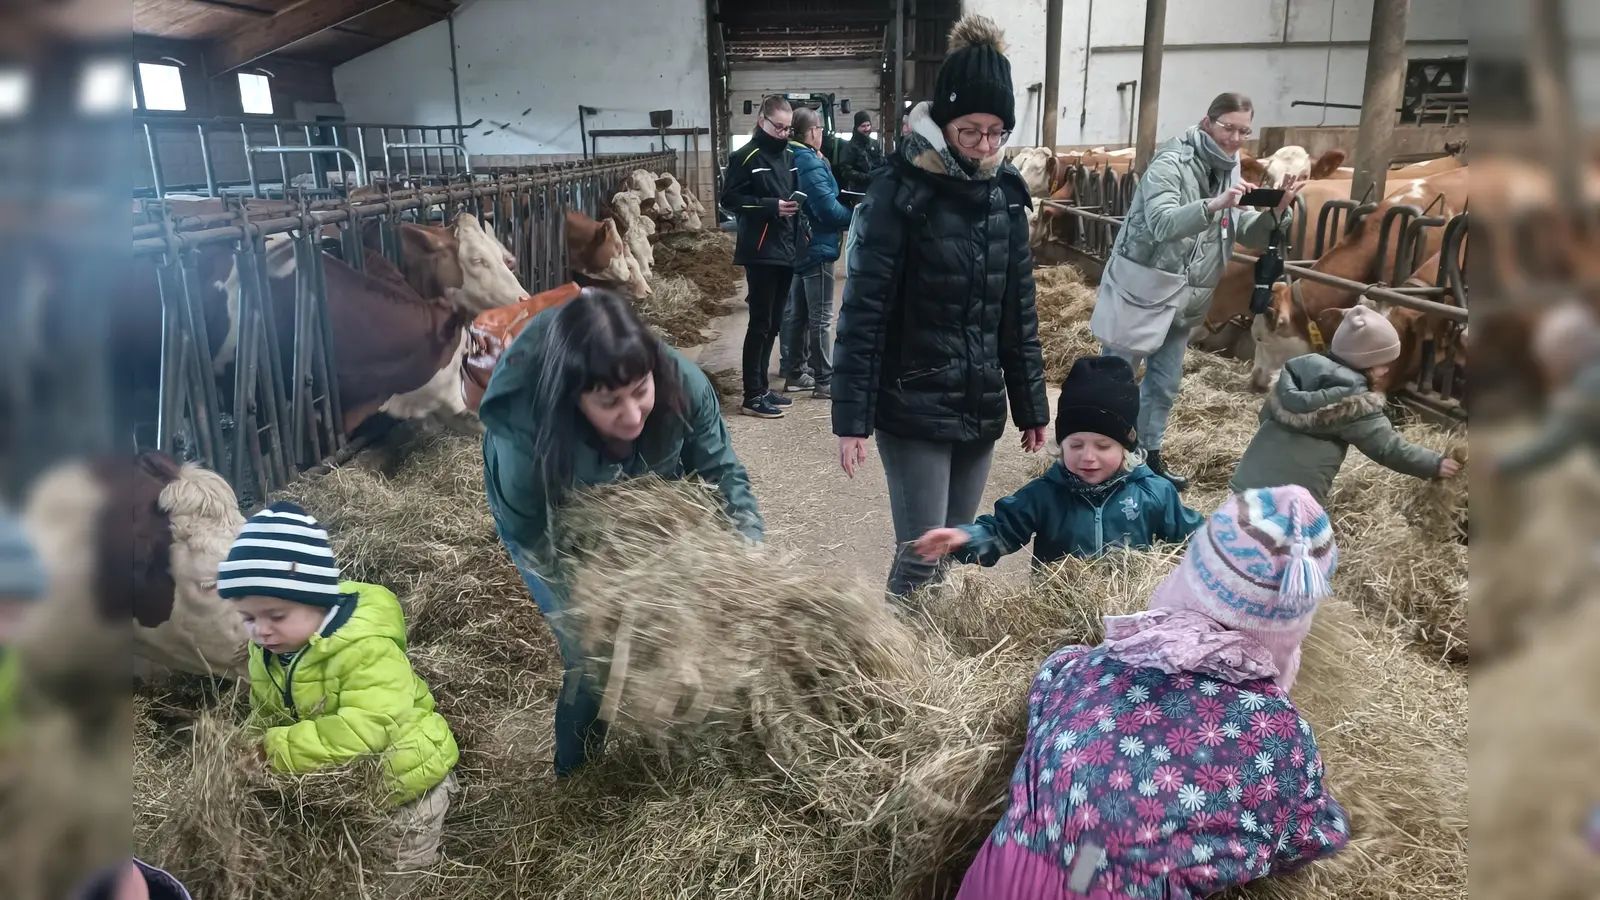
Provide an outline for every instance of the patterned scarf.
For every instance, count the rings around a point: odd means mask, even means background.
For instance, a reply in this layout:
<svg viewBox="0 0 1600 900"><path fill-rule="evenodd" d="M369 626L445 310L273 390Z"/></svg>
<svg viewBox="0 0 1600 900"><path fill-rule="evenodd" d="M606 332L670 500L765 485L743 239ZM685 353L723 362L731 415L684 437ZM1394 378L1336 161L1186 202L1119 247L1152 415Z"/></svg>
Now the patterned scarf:
<svg viewBox="0 0 1600 900"><path fill-rule="evenodd" d="M1105 501L1126 479L1130 472L1119 471L1105 481L1098 484L1090 484L1075 474L1062 463L1060 465L1065 489L1070 493L1083 497L1096 506L1102 505Z"/></svg>
<svg viewBox="0 0 1600 900"><path fill-rule="evenodd" d="M957 156L947 144L942 129L932 121L929 102L923 100L907 115L912 129L903 140L901 153L908 162L931 173L944 175L960 180L992 180L1004 160L1004 150L998 148L993 155L973 164Z"/></svg>

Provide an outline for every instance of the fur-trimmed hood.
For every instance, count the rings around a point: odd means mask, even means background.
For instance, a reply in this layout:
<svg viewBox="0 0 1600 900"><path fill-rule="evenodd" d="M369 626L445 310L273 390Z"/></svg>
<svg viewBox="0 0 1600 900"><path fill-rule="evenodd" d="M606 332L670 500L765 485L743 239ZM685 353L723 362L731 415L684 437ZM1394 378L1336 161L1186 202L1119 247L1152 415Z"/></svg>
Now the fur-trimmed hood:
<svg viewBox="0 0 1600 900"><path fill-rule="evenodd" d="M1339 426L1373 415L1383 415L1387 404L1386 395L1371 390L1364 375L1325 356L1312 354L1295 358L1288 362L1265 406L1266 414L1282 425L1300 431L1316 430Z"/></svg>
<svg viewBox="0 0 1600 900"><path fill-rule="evenodd" d="M908 115L910 133L905 140L903 152L905 159L913 165L932 174L963 180L989 180L995 178L1005 164L1005 155L1003 147L995 149L994 153L980 162L971 176L956 161L954 149L948 146L941 127L933 121L930 102L924 101L915 105Z"/></svg>

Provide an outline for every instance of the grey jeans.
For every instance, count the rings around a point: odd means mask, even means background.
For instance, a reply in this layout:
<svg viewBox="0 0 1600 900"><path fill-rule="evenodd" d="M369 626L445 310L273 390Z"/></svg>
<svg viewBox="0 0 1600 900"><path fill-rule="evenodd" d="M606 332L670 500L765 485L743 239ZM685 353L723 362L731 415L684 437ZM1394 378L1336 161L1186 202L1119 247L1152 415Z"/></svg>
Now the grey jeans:
<svg viewBox="0 0 1600 900"><path fill-rule="evenodd" d="M931 529L971 524L982 498L992 459L995 442L939 443L902 438L879 431L875 437L887 478L897 548L888 581L888 592L895 597L904 597L933 580L941 572L941 564L929 563L911 549L910 544Z"/></svg>
<svg viewBox="0 0 1600 900"><path fill-rule="evenodd" d="M831 331L834 289L834 263L826 262L797 269L784 314L780 340L780 374L787 379L798 380L801 375L809 371L818 386L825 387L831 383Z"/></svg>
<svg viewBox="0 0 1600 900"><path fill-rule="evenodd" d="M1103 347L1101 356L1116 356L1127 360L1136 371L1142 361L1146 370L1139 389L1140 405L1137 427L1139 445L1146 450L1160 450L1171 410L1180 391L1184 357L1192 326L1174 327L1167 335L1162 345L1149 355L1136 354L1108 346Z"/></svg>

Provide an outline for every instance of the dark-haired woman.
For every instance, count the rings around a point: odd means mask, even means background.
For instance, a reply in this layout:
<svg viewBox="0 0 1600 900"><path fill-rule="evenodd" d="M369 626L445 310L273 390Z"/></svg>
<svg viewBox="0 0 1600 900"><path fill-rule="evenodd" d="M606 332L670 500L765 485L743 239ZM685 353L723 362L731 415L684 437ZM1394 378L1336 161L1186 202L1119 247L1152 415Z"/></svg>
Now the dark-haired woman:
<svg viewBox="0 0 1600 900"><path fill-rule="evenodd" d="M640 320L627 300L604 289L586 288L570 302L535 316L506 352L488 386L479 411L484 428L485 486L497 531L555 636L567 670L554 721L556 775L567 775L601 750L605 728L598 718L601 688L595 676L582 670L582 649L560 619L566 593L550 539L553 523L575 488L651 474L673 479L694 475L720 488L734 526L753 542L761 542L764 528L745 469L734 454L715 391L702 371L656 337Z"/></svg>

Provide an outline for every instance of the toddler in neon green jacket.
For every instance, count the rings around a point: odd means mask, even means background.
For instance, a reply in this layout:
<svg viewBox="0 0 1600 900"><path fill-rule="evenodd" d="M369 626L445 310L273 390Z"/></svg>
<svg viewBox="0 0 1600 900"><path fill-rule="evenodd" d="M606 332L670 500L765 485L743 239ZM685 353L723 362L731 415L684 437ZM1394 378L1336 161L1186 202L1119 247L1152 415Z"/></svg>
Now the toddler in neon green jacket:
<svg viewBox="0 0 1600 900"><path fill-rule="evenodd" d="M219 568L218 594L234 602L253 640L250 662L252 716L265 727L263 755L274 771L305 772L342 765L365 755L380 755L399 810L396 817L397 871L426 868L435 861L459 755L456 743L426 684L414 673L407 658L404 617L396 595L381 586L343 581L325 531L297 505L281 501L250 517Z"/></svg>

